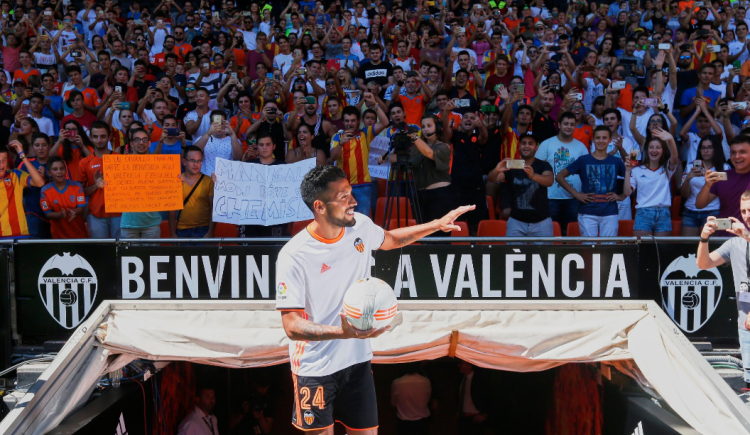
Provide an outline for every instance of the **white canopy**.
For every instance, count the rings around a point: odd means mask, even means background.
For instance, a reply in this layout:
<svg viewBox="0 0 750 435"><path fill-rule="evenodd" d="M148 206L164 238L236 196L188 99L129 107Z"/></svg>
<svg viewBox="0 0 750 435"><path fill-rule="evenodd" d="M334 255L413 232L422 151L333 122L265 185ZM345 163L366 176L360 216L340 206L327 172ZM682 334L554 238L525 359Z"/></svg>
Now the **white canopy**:
<svg viewBox="0 0 750 435"><path fill-rule="evenodd" d="M600 362L612 365L638 380L646 389L655 391L690 425L703 434L750 434L750 411L653 301L569 302L399 301L404 322L373 341L374 363L398 363L454 356L486 368L516 371L540 371L571 362ZM65 417L84 404L99 377L138 358L160 361L186 361L237 368L258 367L288 362L288 341L273 303L249 301L129 302L107 301L76 331L50 367L6 419L0 422L0 434L44 434L56 427Z"/></svg>

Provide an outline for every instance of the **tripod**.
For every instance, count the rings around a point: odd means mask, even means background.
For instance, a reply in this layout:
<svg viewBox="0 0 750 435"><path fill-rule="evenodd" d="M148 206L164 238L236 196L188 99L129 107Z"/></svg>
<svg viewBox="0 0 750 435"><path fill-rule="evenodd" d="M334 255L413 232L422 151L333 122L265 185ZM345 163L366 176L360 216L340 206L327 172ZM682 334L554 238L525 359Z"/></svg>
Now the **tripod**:
<svg viewBox="0 0 750 435"><path fill-rule="evenodd" d="M413 217L419 225L422 221L421 210L413 177L413 165L407 160L408 156L397 155L397 162L391 164L391 168L387 184L386 199L383 227L388 231L392 212L395 207L396 211L396 216L399 220L402 218L400 201L401 185L405 183L405 190L404 195L409 201ZM404 214L404 219L408 220L408 213L406 210Z"/></svg>

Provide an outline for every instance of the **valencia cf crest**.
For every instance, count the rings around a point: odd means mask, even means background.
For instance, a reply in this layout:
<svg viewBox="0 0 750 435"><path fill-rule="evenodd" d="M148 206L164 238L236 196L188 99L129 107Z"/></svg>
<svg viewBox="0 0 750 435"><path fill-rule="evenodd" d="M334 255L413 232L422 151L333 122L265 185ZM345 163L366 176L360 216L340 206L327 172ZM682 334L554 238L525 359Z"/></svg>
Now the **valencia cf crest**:
<svg viewBox="0 0 750 435"><path fill-rule="evenodd" d="M77 254L73 256L66 252L62 255L53 255L43 266L38 277L38 288L41 299L49 314L62 326L67 329L72 329L78 326L91 310L97 294L97 276L91 265L82 257Z"/></svg>
<svg viewBox="0 0 750 435"><path fill-rule="evenodd" d="M686 257L678 257L666 268L661 277L661 283L662 304L663 308L676 324L686 333L694 333L703 327L713 315L719 304L722 293L722 277L716 268L702 270L697 267L695 254L690 254Z"/></svg>
<svg viewBox="0 0 750 435"><path fill-rule="evenodd" d="M10 178L5 178L4 181L5 185L8 187L12 186L12 179Z"/></svg>
<svg viewBox="0 0 750 435"><path fill-rule="evenodd" d="M314 420L314 415L310 410L306 410L304 413L304 418L305 422L308 426L313 424Z"/></svg>
<svg viewBox="0 0 750 435"><path fill-rule="evenodd" d="M356 238L354 242L354 246L358 252L362 253L363 251L364 253L364 244L361 238Z"/></svg>

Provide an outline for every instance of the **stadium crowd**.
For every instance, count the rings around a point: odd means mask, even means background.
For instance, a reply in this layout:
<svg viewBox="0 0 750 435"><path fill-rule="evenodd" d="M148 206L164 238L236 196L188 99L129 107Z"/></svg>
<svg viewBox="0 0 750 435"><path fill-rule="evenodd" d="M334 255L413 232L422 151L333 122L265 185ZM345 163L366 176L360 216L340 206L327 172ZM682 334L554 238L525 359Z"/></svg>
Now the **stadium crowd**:
<svg viewBox="0 0 750 435"><path fill-rule="evenodd" d="M375 216L382 183L369 177L370 143L379 135L388 139L411 127L409 155L424 221L432 219L459 205L478 204L466 219L469 234L481 233L480 222L498 214L508 236L551 236L569 231L586 236L617 236L625 226L636 236L698 235L708 216L740 218L739 199L750 183L750 79L747 0L717 2L646 0L604 2L570 1L422 0L252 1L212 0L144 2L46 0L0 1L2 31L0 89L0 162L5 194L0 193L0 238L143 238L172 237L213 237L216 225L211 220L214 162L217 157L269 165L289 164L313 157L318 165L337 164L350 179L359 212ZM109 154L182 154L183 212L106 213L102 156ZM289 235L289 226L238 228L241 237Z"/></svg>

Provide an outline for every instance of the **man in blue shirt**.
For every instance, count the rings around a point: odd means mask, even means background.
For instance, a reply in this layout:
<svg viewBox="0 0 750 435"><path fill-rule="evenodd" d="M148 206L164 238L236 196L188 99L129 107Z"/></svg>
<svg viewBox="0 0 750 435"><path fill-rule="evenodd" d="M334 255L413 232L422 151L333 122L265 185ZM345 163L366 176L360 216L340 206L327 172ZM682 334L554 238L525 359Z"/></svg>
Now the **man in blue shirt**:
<svg viewBox="0 0 750 435"><path fill-rule="evenodd" d="M618 233L619 222L617 201L626 198L631 194L630 177L630 167L625 165L622 159L608 154L607 150L612 136L608 126L598 126L594 133L595 151L591 154L581 156L557 174L556 181L580 202L578 212L578 222L582 237L616 237ZM564 179L570 175L579 175L581 182L581 192L577 191ZM618 177L624 177L623 194L618 194Z"/></svg>
<svg viewBox="0 0 750 435"><path fill-rule="evenodd" d="M695 99L700 96L706 100L710 112L714 113L714 108L721 97L721 93L709 87L717 71L714 65L710 63L706 63L701 66L698 71L698 83L697 87L686 89L682 95L680 103L680 115L682 119L688 119L695 110L696 106ZM697 127L694 123L690 129L691 132L698 133Z"/></svg>
<svg viewBox="0 0 750 435"><path fill-rule="evenodd" d="M62 115L63 98L54 92L54 86L56 82L53 76L49 73L46 73L41 76L42 80L42 90L44 97L44 107L42 111L42 116L51 120L53 125L54 137L59 137L60 124L63 114Z"/></svg>

